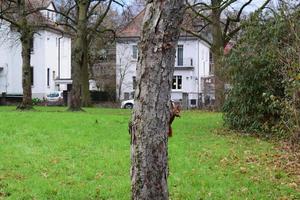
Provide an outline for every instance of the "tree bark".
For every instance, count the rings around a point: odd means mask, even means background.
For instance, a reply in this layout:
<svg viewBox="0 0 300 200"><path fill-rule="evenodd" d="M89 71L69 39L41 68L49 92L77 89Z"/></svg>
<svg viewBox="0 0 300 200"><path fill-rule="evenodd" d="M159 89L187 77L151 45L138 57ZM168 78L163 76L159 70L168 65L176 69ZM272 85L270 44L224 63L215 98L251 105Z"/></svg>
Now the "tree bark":
<svg viewBox="0 0 300 200"><path fill-rule="evenodd" d="M21 39L20 37L22 49L21 55L22 57L22 82L23 96L21 104L17 107L17 109L24 110L29 110L33 108L32 105L32 96L31 75L32 77L31 70L31 62L30 64L31 56L31 50L30 43L32 39L33 41L33 35L27 27L22 27L24 28L21 32Z"/></svg>
<svg viewBox="0 0 300 200"><path fill-rule="evenodd" d="M221 12L220 8L221 4L222 1L218 0L212 0L211 4L212 6L212 14L211 18L212 22L212 38L213 38L211 50L213 55L214 66L215 86L215 103L214 105L215 109L220 111L222 108L223 104L225 100L224 89L224 81L222 63L224 44L223 35L222 31L221 22Z"/></svg>
<svg viewBox="0 0 300 200"><path fill-rule="evenodd" d="M84 39L84 48L83 46L84 52L83 58L82 75L82 106L85 107L91 107L91 100L89 88L89 69L88 58L88 44L87 37L86 37L82 39Z"/></svg>
<svg viewBox="0 0 300 200"><path fill-rule="evenodd" d="M87 21L88 2L86 1L78 1L78 17L77 32L76 36L74 40L74 46L72 50L72 70L71 74L72 78L72 88L70 96L71 98L69 108L70 111L82 111L81 104L82 82L82 75L84 64L85 48L87 44L85 38L87 38Z"/></svg>
<svg viewBox="0 0 300 200"><path fill-rule="evenodd" d="M141 41L139 45L139 57L137 69L137 88L135 92L135 103L134 112L132 117L131 142L131 173L132 199L137 200L146 200L150 199L157 200L168 199L168 187L167 183L168 169L168 136L171 105L170 100L170 96L175 60L176 47L180 32L179 28L183 17L183 0L154 0L147 3L142 32Z"/></svg>
<svg viewBox="0 0 300 200"><path fill-rule="evenodd" d="M23 96L21 104L17 107L17 109L24 110L29 110L33 108L32 103L32 95L31 80L31 76L34 74L31 74L31 41L33 41L33 32L28 24L28 22L26 16L25 1L23 0L18 2L18 8L17 12L20 19L19 27L18 27L20 35L20 39L22 48L21 54L22 60L22 82Z"/></svg>

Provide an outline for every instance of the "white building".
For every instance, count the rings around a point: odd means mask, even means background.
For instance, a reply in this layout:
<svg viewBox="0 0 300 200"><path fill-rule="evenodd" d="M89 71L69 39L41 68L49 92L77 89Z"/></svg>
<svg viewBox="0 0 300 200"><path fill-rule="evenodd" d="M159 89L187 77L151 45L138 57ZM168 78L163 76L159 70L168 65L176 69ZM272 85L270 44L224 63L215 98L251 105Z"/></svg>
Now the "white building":
<svg viewBox="0 0 300 200"><path fill-rule="evenodd" d="M67 90L67 84L71 83L71 38L62 31L56 31L53 29L44 29L38 31L34 36L32 47L31 61L32 69L32 94L33 98L42 98L52 91L63 90ZM0 95L4 92L8 95L22 95L22 69L21 46L18 33L7 23L3 21L0 21ZM48 20L53 22L57 19L55 13L47 11L42 11L41 14ZM48 2L48 9L54 10L54 6L52 2Z"/></svg>
<svg viewBox="0 0 300 200"><path fill-rule="evenodd" d="M212 76L212 71L210 63L210 49L209 45L195 37L182 33L178 42L176 57L175 68L171 96L172 99L178 101L187 101L184 103L190 107L198 107L198 100L204 101L204 93L207 95L204 91L204 82L210 81ZM121 84L120 100L133 98L135 86L136 69L138 53L137 50L137 45L139 41L141 27L143 16L143 12L137 16L119 33L116 45L116 71L117 95L118 97L120 82ZM210 98L214 98L214 94L209 94Z"/></svg>

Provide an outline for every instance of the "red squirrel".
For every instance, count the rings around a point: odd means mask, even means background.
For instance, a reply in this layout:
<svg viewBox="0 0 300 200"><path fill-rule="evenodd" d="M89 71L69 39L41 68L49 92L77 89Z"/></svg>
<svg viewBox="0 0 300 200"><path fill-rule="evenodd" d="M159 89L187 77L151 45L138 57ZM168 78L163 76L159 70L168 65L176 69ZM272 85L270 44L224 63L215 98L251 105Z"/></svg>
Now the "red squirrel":
<svg viewBox="0 0 300 200"><path fill-rule="evenodd" d="M169 128L168 137L172 137L172 128L171 126L175 118L176 117L180 117L180 112L181 110L180 105L176 105L172 100L171 104L170 119L168 125L169 123ZM130 136L132 133L132 127L133 125L131 120L128 125L128 129Z"/></svg>
<svg viewBox="0 0 300 200"><path fill-rule="evenodd" d="M176 117L180 117L180 112L181 110L180 105L176 105L172 100L171 105L171 110L170 115L169 128L168 137L172 137L172 128L171 126L175 118Z"/></svg>

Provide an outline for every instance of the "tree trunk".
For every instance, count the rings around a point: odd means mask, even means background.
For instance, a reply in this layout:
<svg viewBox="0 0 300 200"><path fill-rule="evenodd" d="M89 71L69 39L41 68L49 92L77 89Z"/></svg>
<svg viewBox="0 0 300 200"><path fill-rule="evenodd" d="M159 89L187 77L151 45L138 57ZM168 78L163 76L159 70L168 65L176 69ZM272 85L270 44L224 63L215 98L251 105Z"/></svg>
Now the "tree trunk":
<svg viewBox="0 0 300 200"><path fill-rule="evenodd" d="M214 65L215 87L215 102L214 106L216 110L220 111L222 108L223 104L225 100L224 89L224 83L225 85L223 74L222 61L223 55L224 43L221 24L221 12L220 7L221 1L217 0L212 0L211 4L212 4L213 9L212 10L212 17L211 15L212 23L212 35L213 41L211 49L213 56Z"/></svg>
<svg viewBox="0 0 300 200"><path fill-rule="evenodd" d="M214 107L216 111L221 111L225 100L225 95L224 91L225 83L223 73L223 66L222 61L223 55L221 55L213 51L214 70L214 74L215 82L214 81L215 87L215 100Z"/></svg>
<svg viewBox="0 0 300 200"><path fill-rule="evenodd" d="M179 27L183 17L183 0L153 0L147 4L142 31L141 42L139 46L139 50L140 54L137 69L137 88L135 92L135 106L132 119L131 140L131 173L132 199L137 200L144 200L148 199L159 200L164 200L169 198L167 182L168 170L168 136L171 105L170 100L170 94L175 61L175 56L177 43L180 32Z"/></svg>
<svg viewBox="0 0 300 200"><path fill-rule="evenodd" d="M84 64L84 60L86 40L85 39L87 36L87 21L86 23L87 17L87 12L88 2L86 1L78 1L78 18L77 31L76 36L74 40L74 46L72 50L72 70L71 74L72 78L72 88L70 96L71 98L69 108L70 111L82 111L81 107L81 103L82 83L82 75Z"/></svg>
<svg viewBox="0 0 300 200"><path fill-rule="evenodd" d="M123 80L121 83L121 79L120 82L118 86L118 100L121 101L121 96L122 86L123 82L122 84Z"/></svg>
<svg viewBox="0 0 300 200"><path fill-rule="evenodd" d="M21 35L20 39L22 48L21 57L22 55L22 80L23 98L21 103L17 108L17 109L24 110L29 110L33 108L32 105L32 91L31 76L34 74L31 74L31 61L30 63L31 57L31 42L33 39L33 33L31 32L29 27L28 27L24 24L20 33Z"/></svg>
<svg viewBox="0 0 300 200"><path fill-rule="evenodd" d="M91 100L89 88L89 73L88 56L88 43L87 38L88 37L84 38L84 54L83 58L82 75L82 106L85 107L91 107Z"/></svg>

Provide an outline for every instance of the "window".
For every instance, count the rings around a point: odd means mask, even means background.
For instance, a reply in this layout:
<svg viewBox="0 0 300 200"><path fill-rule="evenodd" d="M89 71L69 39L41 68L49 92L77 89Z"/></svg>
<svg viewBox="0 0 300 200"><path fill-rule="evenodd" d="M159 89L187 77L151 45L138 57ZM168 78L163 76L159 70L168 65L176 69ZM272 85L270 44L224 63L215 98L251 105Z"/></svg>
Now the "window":
<svg viewBox="0 0 300 200"><path fill-rule="evenodd" d="M214 73L214 66L213 59L213 55L210 51L209 56L209 73L210 75Z"/></svg>
<svg viewBox="0 0 300 200"><path fill-rule="evenodd" d="M34 84L34 67L31 67L30 72L31 82L31 86L35 85Z"/></svg>
<svg viewBox="0 0 300 200"><path fill-rule="evenodd" d="M177 52L177 66L183 66L183 45L178 45Z"/></svg>
<svg viewBox="0 0 300 200"><path fill-rule="evenodd" d="M136 81L136 77L135 76L131 77L133 78L133 90L137 89L136 88L137 82Z"/></svg>
<svg viewBox="0 0 300 200"><path fill-rule="evenodd" d="M50 84L50 68L47 68L47 85L49 88Z"/></svg>
<svg viewBox="0 0 300 200"><path fill-rule="evenodd" d="M137 59L138 57L138 49L137 45L133 45L132 48L132 57L133 59Z"/></svg>
<svg viewBox="0 0 300 200"><path fill-rule="evenodd" d="M178 90L182 89L182 76L174 76L173 78L172 89L174 90Z"/></svg>
<svg viewBox="0 0 300 200"><path fill-rule="evenodd" d="M196 99L191 99L190 101L191 105L196 105Z"/></svg>

